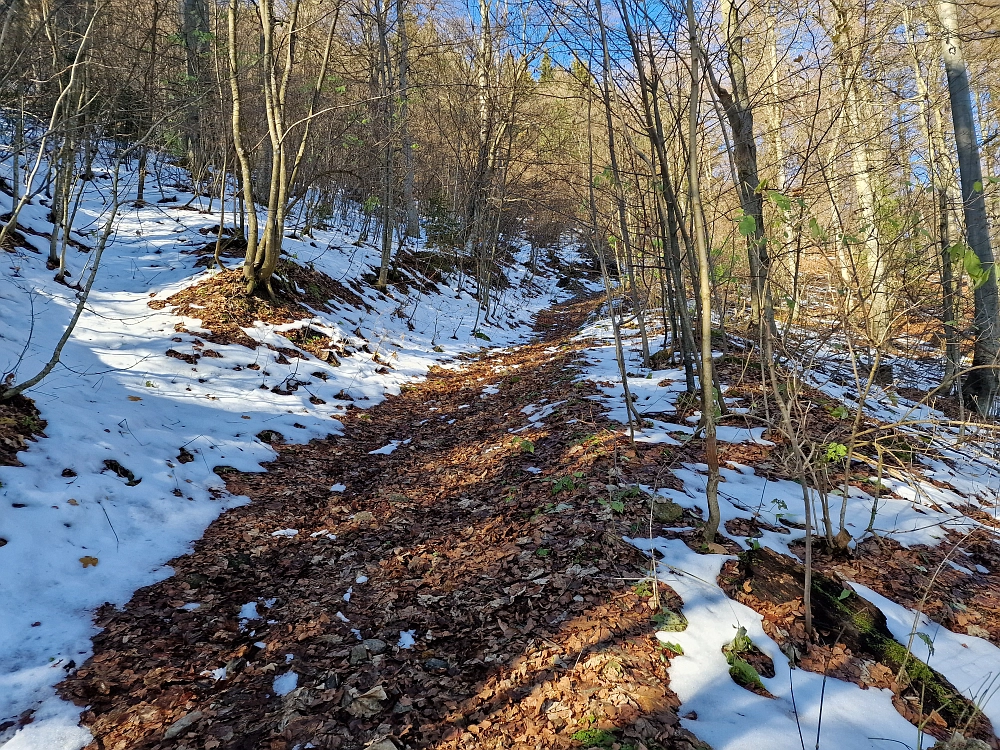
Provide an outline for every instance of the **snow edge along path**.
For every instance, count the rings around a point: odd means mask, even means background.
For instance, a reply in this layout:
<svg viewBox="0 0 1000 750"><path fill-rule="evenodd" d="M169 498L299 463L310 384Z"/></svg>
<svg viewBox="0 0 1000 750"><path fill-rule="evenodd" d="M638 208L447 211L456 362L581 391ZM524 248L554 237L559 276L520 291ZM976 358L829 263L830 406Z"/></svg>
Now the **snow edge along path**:
<svg viewBox="0 0 1000 750"><path fill-rule="evenodd" d="M218 222L219 216L155 204L123 209L85 312L54 373L30 392L48 425L45 434L18 455L24 466L0 468L0 567L0 745L10 750L76 750L90 741L90 733L77 725L81 709L56 697L54 685L90 655L94 610L106 602L122 607L136 590L171 576L167 561L188 551L216 516L247 501L227 494L215 466L258 472L276 453L254 436L263 430L278 430L288 442L303 442L338 432L346 402L336 397L344 389L367 409L440 363L484 346L472 329L477 303L471 292L441 284L442 295L361 292L371 311L335 304L304 322L360 347L363 336L392 367L379 375L379 364L359 351L336 367L312 357L282 363L270 349L197 343L200 321L148 308L150 297L164 298L211 275L197 268L191 250L207 241L202 231ZM0 364L7 373L25 350L19 376L35 373L47 359L76 302L73 290L55 283L44 265L47 241L32 233L49 231L46 206L31 203L20 214L26 237L42 254L20 250L0 255ZM526 248L521 250L511 271L512 286L502 303L503 325L480 325L495 348L515 343L528 334L533 316L547 305L570 295L556 288L554 278L528 273ZM357 278L379 261L375 249L355 246L352 238L333 230L315 232L315 239L286 238L286 251L297 260L342 281ZM99 179L88 185L80 210L80 227L96 227L105 208ZM281 333L291 327L258 324L246 332L261 344L293 346ZM203 356L193 364L165 356L166 349L194 355L211 348L219 357ZM78 279L87 256L70 248L68 264ZM292 379L301 385L290 394L271 392ZM136 481L115 474L108 461L132 472ZM171 189L177 206L194 197ZM20 729L17 718L30 711L31 722ZM0 193L0 211L9 209L9 197ZM564 261L579 261L573 251L563 251ZM190 332L174 331L181 322Z"/></svg>

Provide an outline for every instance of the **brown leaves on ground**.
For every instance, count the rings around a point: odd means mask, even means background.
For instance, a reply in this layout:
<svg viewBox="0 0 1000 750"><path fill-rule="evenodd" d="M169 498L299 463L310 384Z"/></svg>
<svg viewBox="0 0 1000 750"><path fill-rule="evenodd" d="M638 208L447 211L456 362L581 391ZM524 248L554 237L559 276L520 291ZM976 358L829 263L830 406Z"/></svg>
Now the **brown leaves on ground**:
<svg viewBox="0 0 1000 750"><path fill-rule="evenodd" d="M164 300L154 300L147 303L152 309L161 309L170 306L174 314L200 319L204 328L212 332L208 340L221 344L239 344L253 349L258 345L241 329L253 326L256 321L282 325L313 317L309 309L331 311L338 302L357 309L371 310L358 291L320 272L289 261L280 261L276 273L276 283L282 286L282 293L274 301L258 294L246 295L246 284L241 268L226 270L206 278L198 283Z"/></svg>
<svg viewBox="0 0 1000 750"><path fill-rule="evenodd" d="M317 748L566 748L582 746L571 736L585 729L606 729L621 741L650 749L700 747L679 724L666 670L671 656L654 640L652 585L639 586L651 563L621 537L648 533L648 497L609 490L665 478L663 447L630 445L603 419L588 384L576 382L568 338L591 307L582 303L541 318L542 342L468 361L464 371L441 370L370 411L349 410L344 435L306 445L275 445L280 455L265 474L225 474L231 492L251 496L252 504L226 513L210 527L192 554L174 560L175 577L137 592L125 610L102 609L94 657L60 686L64 695L88 707L83 719L96 738L93 748L266 748L285 750L311 742ZM522 406L564 401L543 425L527 426ZM273 681L290 669L298 675L297 688L283 698L274 696ZM237 616L245 603L255 601L262 619L241 622ZM389 455L369 455L372 450L410 438ZM679 598L661 585L660 598L679 609ZM406 631L416 631L412 649L397 646ZM498 395L483 395L486 384L499 384ZM347 486L342 494L328 490L336 482ZM286 528L298 534L273 536Z"/></svg>
<svg viewBox="0 0 1000 750"><path fill-rule="evenodd" d="M0 401L0 465L15 466L22 465L17 458L17 452L28 449L27 443L36 436L42 435L47 423L40 418L40 414L32 400L24 395L16 395L9 399Z"/></svg>

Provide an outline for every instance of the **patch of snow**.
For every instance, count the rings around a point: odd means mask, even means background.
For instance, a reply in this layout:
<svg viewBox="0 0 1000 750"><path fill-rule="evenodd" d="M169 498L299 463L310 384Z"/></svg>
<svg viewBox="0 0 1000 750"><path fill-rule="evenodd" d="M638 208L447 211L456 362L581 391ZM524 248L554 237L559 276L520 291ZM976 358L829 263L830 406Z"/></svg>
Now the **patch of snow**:
<svg viewBox="0 0 1000 750"><path fill-rule="evenodd" d="M415 640L416 630L408 630L406 631L400 631L400 636L396 647L403 649L411 649L415 644Z"/></svg>
<svg viewBox="0 0 1000 750"><path fill-rule="evenodd" d="M276 695L282 697L295 690L298 684L298 674L292 671L290 671L275 677L272 687Z"/></svg>
<svg viewBox="0 0 1000 750"><path fill-rule="evenodd" d="M251 620L262 619L257 609L257 602L253 601L245 604L241 607L238 617L242 620Z"/></svg>
<svg viewBox="0 0 1000 750"><path fill-rule="evenodd" d="M394 452L402 443L401 441L391 441L390 443L383 447L369 452L369 455L388 455Z"/></svg>
<svg viewBox="0 0 1000 750"><path fill-rule="evenodd" d="M806 738L815 738L822 707L821 747L884 750L886 740L916 746L917 730L894 709L890 690L863 689L853 684L796 669L790 671L787 658L761 628L761 615L728 597L714 582L728 556L696 554L680 540L654 539L631 539L634 545L646 551L656 548L665 558L658 564L658 576L684 599L683 612L689 623L686 631L658 634L659 640L673 642L682 648L685 655L672 657L669 670L671 687L682 701L677 713L682 716L694 712L698 719L682 719L683 726L717 750L745 750L752 747L773 750L801 750L799 727ZM756 645L773 660L776 677L761 679L774 699L758 696L733 682L721 647L731 642L741 625Z"/></svg>
<svg viewBox="0 0 1000 750"><path fill-rule="evenodd" d="M295 529L281 529L283 530L278 530L271 533L271 537L292 537L296 536L299 532Z"/></svg>

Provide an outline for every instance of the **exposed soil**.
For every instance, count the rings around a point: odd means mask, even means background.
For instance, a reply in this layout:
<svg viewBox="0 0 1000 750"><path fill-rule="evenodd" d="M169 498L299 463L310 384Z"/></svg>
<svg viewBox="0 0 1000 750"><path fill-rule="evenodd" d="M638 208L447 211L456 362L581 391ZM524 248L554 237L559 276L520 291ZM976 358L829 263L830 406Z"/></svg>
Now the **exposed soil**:
<svg viewBox="0 0 1000 750"><path fill-rule="evenodd" d="M667 672L671 654L653 638L659 605L678 611L681 602L669 588L643 582L651 564L621 537L663 530L649 525L648 498L630 489L636 482L661 487L675 458L661 446L632 446L605 422L589 384L576 382L573 361L581 344L568 342L593 305L576 302L539 317L541 341L468 360L462 370L434 369L428 378L369 411L349 410L343 435L305 445L286 445L271 435L279 455L264 474L243 474L219 468L232 492L250 496L252 504L228 512L210 526L191 554L172 561L176 576L137 592L125 609L103 608L93 657L61 685L62 695L88 707L82 718L96 738L90 750L136 748L292 748L310 743L319 748L563 748L592 746L610 740L639 747L685 749L704 746L679 726ZM549 420L567 430L528 425L523 405L564 400ZM283 698L275 696L274 679L291 670L298 675L297 688ZM239 622L238 613L247 602L255 602L262 619ZM394 441L407 441L388 455L370 453ZM405 631L415 631L411 649L398 645ZM483 394L486 384L499 385L498 395ZM284 529L298 530L294 536L272 535Z"/></svg>

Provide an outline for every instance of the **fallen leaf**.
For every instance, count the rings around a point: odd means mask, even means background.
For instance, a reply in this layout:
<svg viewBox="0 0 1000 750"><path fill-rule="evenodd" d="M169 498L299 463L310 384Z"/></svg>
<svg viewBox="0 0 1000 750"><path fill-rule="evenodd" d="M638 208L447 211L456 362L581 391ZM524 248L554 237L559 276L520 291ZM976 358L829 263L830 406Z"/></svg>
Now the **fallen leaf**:
<svg viewBox="0 0 1000 750"><path fill-rule="evenodd" d="M141 397L130 395L129 397L128 395L128 400L135 402L141 401L142 399Z"/></svg>
<svg viewBox="0 0 1000 750"><path fill-rule="evenodd" d="M374 716L382 711L382 707L380 701L387 699L387 695L382 685L377 685L364 693L353 696L353 699L347 707L347 711L351 714L360 718L369 718ZM348 694L349 698L351 692L356 692L352 688Z"/></svg>
<svg viewBox="0 0 1000 750"><path fill-rule="evenodd" d="M92 566L96 567L98 564L98 558L91 556L84 556L79 559L83 567L86 568Z"/></svg>

